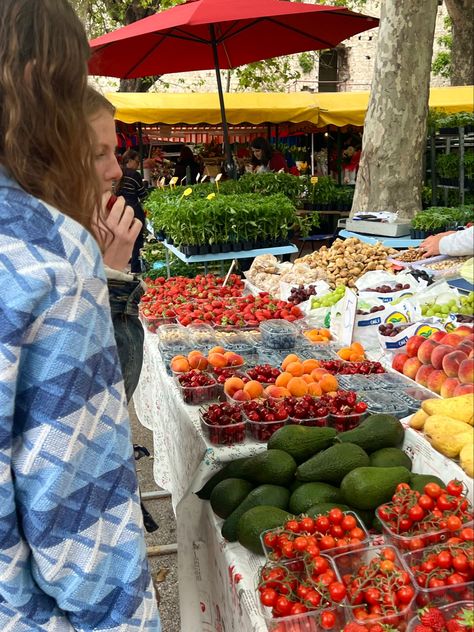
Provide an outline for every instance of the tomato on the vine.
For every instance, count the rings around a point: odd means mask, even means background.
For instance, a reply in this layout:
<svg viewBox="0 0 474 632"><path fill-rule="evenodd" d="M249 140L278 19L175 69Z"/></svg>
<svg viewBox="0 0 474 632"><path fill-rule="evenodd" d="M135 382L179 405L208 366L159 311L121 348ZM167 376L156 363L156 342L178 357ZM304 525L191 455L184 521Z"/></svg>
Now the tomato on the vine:
<svg viewBox="0 0 474 632"><path fill-rule="evenodd" d="M276 591L272 588L266 588L261 592L260 599L262 605L269 607L273 607L274 604L278 596Z"/></svg>
<svg viewBox="0 0 474 632"><path fill-rule="evenodd" d="M462 522L461 520L458 516L452 515L447 519L447 529L450 531L456 531L461 529L462 527Z"/></svg>
<svg viewBox="0 0 474 632"><path fill-rule="evenodd" d="M449 481L446 487L446 490L449 495L458 497L462 495L463 491L463 482L455 479L450 481Z"/></svg>
<svg viewBox="0 0 474 632"><path fill-rule="evenodd" d="M346 595L346 588L343 583L339 582L332 582L329 587L329 593L331 600L338 603L344 599Z"/></svg>
<svg viewBox="0 0 474 632"><path fill-rule="evenodd" d="M331 630L335 627L336 623L336 616L334 612L330 611L324 611L321 615L320 619L320 623L321 627L325 630Z"/></svg>
<svg viewBox="0 0 474 632"><path fill-rule="evenodd" d="M430 497L434 499L438 498L441 494L442 492L442 488L436 483L429 483L424 486L424 493Z"/></svg>

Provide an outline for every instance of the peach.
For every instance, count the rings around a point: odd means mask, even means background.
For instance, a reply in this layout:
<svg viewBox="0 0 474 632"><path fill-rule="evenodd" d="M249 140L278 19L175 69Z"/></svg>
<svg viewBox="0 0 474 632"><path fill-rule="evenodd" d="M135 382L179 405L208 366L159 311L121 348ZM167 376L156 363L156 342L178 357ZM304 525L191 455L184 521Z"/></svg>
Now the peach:
<svg viewBox="0 0 474 632"><path fill-rule="evenodd" d="M403 374L410 378L414 380L418 371L422 364L418 358L414 357L412 358L408 358L404 364L403 369Z"/></svg>
<svg viewBox="0 0 474 632"><path fill-rule="evenodd" d="M448 377L443 383L441 387L440 393L441 397L445 398L449 398L454 396L456 390L460 383L458 379L453 377Z"/></svg>
<svg viewBox="0 0 474 632"><path fill-rule="evenodd" d="M408 355L407 355L403 353L399 353L394 356L392 363L392 368L397 371L401 373L403 372L403 368L404 364L408 359Z"/></svg>
<svg viewBox="0 0 474 632"><path fill-rule="evenodd" d="M473 341L469 339L463 339L457 347L456 349L462 351L467 354L469 355L470 353L474 348L474 341Z"/></svg>
<svg viewBox="0 0 474 632"><path fill-rule="evenodd" d="M450 334L446 334L441 340L441 343L446 345L450 345L454 347L458 345L461 341L461 337L453 333L448 333Z"/></svg>
<svg viewBox="0 0 474 632"><path fill-rule="evenodd" d="M327 370L322 368L314 369L311 373L311 375L316 382L319 382L322 378L324 376L330 373Z"/></svg>
<svg viewBox="0 0 474 632"><path fill-rule="evenodd" d="M238 401L250 401L251 397L249 393L241 389L240 389L236 391L235 391L231 397L235 400Z"/></svg>
<svg viewBox="0 0 474 632"><path fill-rule="evenodd" d="M291 396L290 391L285 387L279 387L274 385L270 385L265 388L264 393L269 397L277 399L282 399L280 398Z"/></svg>
<svg viewBox="0 0 474 632"><path fill-rule="evenodd" d="M217 368L217 367L222 368L227 366L228 365L226 357L223 354L215 352L213 353L209 353L208 357L208 361L211 366Z"/></svg>
<svg viewBox="0 0 474 632"><path fill-rule="evenodd" d="M474 350L472 350L469 354L468 359L469 357L469 359L474 357Z"/></svg>
<svg viewBox="0 0 474 632"><path fill-rule="evenodd" d="M417 383L425 387L427 387L428 379L431 374L435 369L430 365L421 365L417 371L415 378L414 378Z"/></svg>
<svg viewBox="0 0 474 632"><path fill-rule="evenodd" d="M248 393L251 399L255 399L260 397L263 395L264 389L261 383L255 380L249 380L244 386L244 392ZM235 399L235 394L234 397Z"/></svg>
<svg viewBox="0 0 474 632"><path fill-rule="evenodd" d="M435 341L435 342L439 342L443 339L446 334L446 332L444 331L440 331L438 330L431 335L429 339Z"/></svg>
<svg viewBox="0 0 474 632"><path fill-rule="evenodd" d="M427 382L427 388L435 393L440 394L441 388L443 384L448 378L443 370L433 370L429 376Z"/></svg>
<svg viewBox="0 0 474 632"><path fill-rule="evenodd" d="M434 350L439 344L431 339L427 339L420 346L417 353L417 357L419 361L423 364L431 364L431 355Z"/></svg>
<svg viewBox="0 0 474 632"><path fill-rule="evenodd" d="M308 394L313 396L316 397L320 397L322 394L322 390L320 384L317 382L312 382L312 383L308 385Z"/></svg>
<svg viewBox="0 0 474 632"><path fill-rule="evenodd" d="M189 371L190 367L188 360L182 356L175 356L171 361L170 366L172 371L176 373L183 373Z"/></svg>
<svg viewBox="0 0 474 632"><path fill-rule="evenodd" d="M302 378L298 377L293 377L288 383L287 387L293 397L301 397L308 393L308 385Z"/></svg>
<svg viewBox="0 0 474 632"><path fill-rule="evenodd" d="M411 336L408 340L406 344L406 355L409 357L413 357L417 356L418 350L421 345L425 342L426 338L420 335L414 335L416 336Z"/></svg>
<svg viewBox="0 0 474 632"><path fill-rule="evenodd" d="M242 356L234 352L230 351L228 351L223 354L226 359L227 363L227 366L235 367L236 366L241 366L244 364L244 360Z"/></svg>
<svg viewBox="0 0 474 632"><path fill-rule="evenodd" d="M442 367L444 371L448 377L458 377L458 373L460 366L463 361L468 359L466 354L461 351L456 350L444 356L442 363Z"/></svg>
<svg viewBox="0 0 474 632"><path fill-rule="evenodd" d="M474 384L474 358L469 358L462 361L459 367L458 376L461 383L466 384Z"/></svg>
<svg viewBox="0 0 474 632"><path fill-rule="evenodd" d="M440 344L437 348L434 349L431 355L431 363L434 369L442 369L442 363L444 356L452 352L453 349L452 346Z"/></svg>
<svg viewBox="0 0 474 632"><path fill-rule="evenodd" d="M209 350L208 355L209 355L213 353L218 353L223 355L226 351L225 350L222 346L215 346Z"/></svg>
<svg viewBox="0 0 474 632"><path fill-rule="evenodd" d="M295 354L288 354L283 361L281 366L283 371L287 371L286 370L287 365L293 362L300 362L299 357Z"/></svg>
<svg viewBox="0 0 474 632"><path fill-rule="evenodd" d="M236 377L230 377L225 381L224 386L224 392L232 397L237 390L243 390L245 383L240 378Z"/></svg>
<svg viewBox="0 0 474 632"><path fill-rule="evenodd" d="M474 392L474 384L460 384L456 389L454 392L454 396L464 395L467 394L473 394Z"/></svg>
<svg viewBox="0 0 474 632"><path fill-rule="evenodd" d="M466 325L461 325L461 326L454 330L452 333L459 336L464 337L470 336L473 332L472 328Z"/></svg>

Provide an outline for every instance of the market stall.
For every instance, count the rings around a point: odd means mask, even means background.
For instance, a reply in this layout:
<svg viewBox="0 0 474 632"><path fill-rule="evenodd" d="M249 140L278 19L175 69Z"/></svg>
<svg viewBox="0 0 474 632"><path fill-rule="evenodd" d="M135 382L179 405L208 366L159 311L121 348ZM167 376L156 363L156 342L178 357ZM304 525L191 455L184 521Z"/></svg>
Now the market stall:
<svg viewBox="0 0 474 632"><path fill-rule="evenodd" d="M281 264L272 256L257 257L248 275L249 286L233 275L225 286L214 276L150 281L140 311L146 329L144 367L135 400L138 417L154 434L154 472L157 483L171 492L177 520L182 629L251 631L340 630L359 617L343 597L333 596L323 611L303 598L291 613L271 600L276 617L260 603L266 584L257 589L258 569L266 562L258 535L267 529L288 530L287 515L330 516L327 501L357 513L353 541L342 540L340 551L359 560L379 549L366 549L370 535L372 546L383 541L375 531L374 512L382 520L385 541L395 546L395 564L399 555L424 556L428 546L444 546L445 538L432 535L434 522L427 531L421 527L431 514L426 508L419 517L401 530L390 509L406 510L400 499L390 500L398 483L423 493L426 483L446 485L452 478L463 482L449 485L449 502L436 520L448 520L452 534L464 534L455 545L458 554L471 551L474 387L473 293L462 295L447 284L455 276L472 277L472 262L446 258L420 263L416 249L401 253L351 239L310 255L295 263ZM384 605L377 618L403 631L423 600L441 605L472 599L473 578L467 575L462 587L431 592L407 579L407 602L397 601L394 613ZM352 463L324 454L344 450L350 445ZM406 577L417 577L417 564L407 559ZM376 493L365 470L377 471ZM253 499L263 493L267 494L262 511ZM318 546L333 559L335 555L321 539ZM321 462L325 458L339 466L335 473ZM466 505L456 500L458 492L466 495ZM266 554L272 556L270 535ZM329 598L323 589L318 600ZM438 531L448 528L438 521Z"/></svg>

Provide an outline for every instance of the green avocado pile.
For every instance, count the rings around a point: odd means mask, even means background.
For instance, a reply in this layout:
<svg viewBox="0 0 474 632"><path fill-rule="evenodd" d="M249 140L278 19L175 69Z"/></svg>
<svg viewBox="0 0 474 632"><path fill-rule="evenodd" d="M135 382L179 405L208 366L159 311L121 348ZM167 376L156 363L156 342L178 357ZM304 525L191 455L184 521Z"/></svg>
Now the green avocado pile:
<svg viewBox="0 0 474 632"><path fill-rule="evenodd" d="M283 525L290 515L306 514L313 517L325 513L334 507L354 511L368 528L378 527L374 509L391 499L397 485L403 482L415 489L421 489L429 481L445 484L436 477L411 473L411 459L400 449L404 436L404 429L399 420L390 415L378 414L370 416L355 429L338 434L334 429L293 425L284 426L272 435L268 442L267 450L255 456L237 459L229 463L212 477L197 494L199 498L210 501L213 511L224 520L221 531L227 541L239 541L244 547L257 554L262 554L260 535L263 531Z"/></svg>

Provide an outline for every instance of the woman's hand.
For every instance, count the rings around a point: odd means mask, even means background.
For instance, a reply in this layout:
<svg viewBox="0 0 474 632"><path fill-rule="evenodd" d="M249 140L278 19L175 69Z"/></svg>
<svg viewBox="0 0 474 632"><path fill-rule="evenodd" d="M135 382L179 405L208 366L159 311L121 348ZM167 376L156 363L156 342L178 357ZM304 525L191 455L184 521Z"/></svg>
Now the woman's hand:
<svg viewBox="0 0 474 632"><path fill-rule="evenodd" d="M420 249L425 251L424 258L432 257L440 254L439 248L441 239L446 236L451 234L456 231L450 231L430 236L424 240L420 246Z"/></svg>
<svg viewBox="0 0 474 632"><path fill-rule="evenodd" d="M116 270L123 270L127 265L131 257L133 246L142 228L142 222L134 217L134 210L129 206L127 206L123 197L118 197L113 204L110 211L107 210L107 204L112 194L108 192L103 194L102 199L102 203L101 222L93 221L93 230L95 235L102 247L104 264L109 267Z"/></svg>

